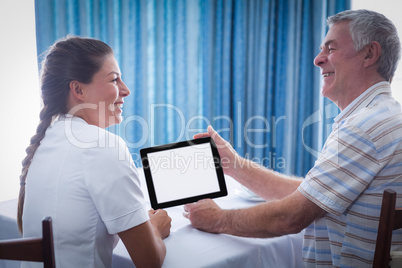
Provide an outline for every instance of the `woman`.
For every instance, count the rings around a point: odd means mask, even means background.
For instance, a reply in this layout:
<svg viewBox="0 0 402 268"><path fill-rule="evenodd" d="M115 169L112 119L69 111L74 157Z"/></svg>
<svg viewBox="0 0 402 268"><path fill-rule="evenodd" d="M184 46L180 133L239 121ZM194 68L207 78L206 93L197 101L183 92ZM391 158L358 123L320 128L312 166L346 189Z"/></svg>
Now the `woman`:
<svg viewBox="0 0 402 268"><path fill-rule="evenodd" d="M111 48L101 41L87 38L71 37L55 43L50 49L43 63L41 72L41 88L44 107L40 114L40 122L28 148L20 179L21 183L18 211L18 226L24 237L41 236L41 219L49 215L53 220L56 267L111 267L112 251L119 235L125 245L136 267L157 267L162 265L166 252L163 240L169 235L171 219L164 210L146 212L146 207L139 184L138 175L131 157L125 144L119 137L105 130L109 126L121 123L123 99L131 93L122 80L120 70ZM24 263L22 267L32 267L35 263Z"/></svg>

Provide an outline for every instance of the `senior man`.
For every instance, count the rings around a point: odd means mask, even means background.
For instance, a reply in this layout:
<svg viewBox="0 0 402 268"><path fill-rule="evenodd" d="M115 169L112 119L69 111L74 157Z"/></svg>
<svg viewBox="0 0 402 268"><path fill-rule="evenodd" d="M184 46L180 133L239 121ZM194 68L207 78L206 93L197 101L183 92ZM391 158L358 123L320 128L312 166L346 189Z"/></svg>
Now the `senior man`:
<svg viewBox="0 0 402 268"><path fill-rule="evenodd" d="M249 208L234 210L222 210L211 200L204 200L184 206L184 216L188 218L193 226L203 231L250 237L272 237L299 232L305 228L303 251L303 260L306 266L321 266L338 267L345 266L360 267L371 266L373 259L383 190L387 188L391 188L402 194L402 118L400 105L392 98L390 85L400 57L400 43L395 26L384 16L375 12L366 10L349 10L337 14L327 19L329 30L320 47L321 52L315 57L314 64L320 68L323 80L322 95L330 99L340 108L341 112L335 119L332 132L328 138L314 166L303 179L283 175L257 165L239 156L228 143L224 140L210 126L207 133L198 134L194 137L212 136L218 147L221 157L225 159L224 172L229 175L268 201ZM402 243L402 234L394 234L393 240ZM397 205L402 205L402 199L398 198Z"/></svg>

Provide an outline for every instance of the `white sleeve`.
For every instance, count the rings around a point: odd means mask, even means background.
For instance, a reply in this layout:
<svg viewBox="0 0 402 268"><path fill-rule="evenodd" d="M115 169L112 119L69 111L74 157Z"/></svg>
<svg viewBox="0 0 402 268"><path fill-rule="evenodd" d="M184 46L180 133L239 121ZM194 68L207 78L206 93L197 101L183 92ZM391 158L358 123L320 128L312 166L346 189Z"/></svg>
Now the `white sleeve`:
<svg viewBox="0 0 402 268"><path fill-rule="evenodd" d="M143 194L140 187L140 183L136 169L130 154L126 145L122 139L110 133L111 137L115 137L116 143L111 146L110 144L103 147L97 147L86 150L84 158L84 170L87 187L100 216L110 234L115 234L127 230L144 222L149 219Z"/></svg>

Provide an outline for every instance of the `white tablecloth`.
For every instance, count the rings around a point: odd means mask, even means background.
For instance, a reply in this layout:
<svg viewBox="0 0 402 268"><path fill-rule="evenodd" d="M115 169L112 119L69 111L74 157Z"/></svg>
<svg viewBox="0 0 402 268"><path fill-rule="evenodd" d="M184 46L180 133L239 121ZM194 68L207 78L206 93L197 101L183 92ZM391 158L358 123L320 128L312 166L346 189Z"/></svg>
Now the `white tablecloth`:
<svg viewBox="0 0 402 268"><path fill-rule="evenodd" d="M178 207L168 208L167 210L172 219L172 227L170 236L164 240L167 248L167 255L163 267L179 268L198 267L242 267L303 267L302 260L302 245L303 235L302 233L267 239L249 238L244 238L227 235L206 233L193 228L189 223L189 221L182 216L183 209L181 205ZM16 218L17 199L0 202L0 239L8 239L18 237ZM226 178L229 195L215 200L222 208L240 208L255 205L255 202L245 200L237 196L234 192L240 185L231 178ZM113 267L119 268L134 267L134 266L121 240L114 250L113 259ZM0 260L0 268L19 267L18 262ZM146 188L142 171L140 170L141 179L143 183L143 190L146 191Z"/></svg>

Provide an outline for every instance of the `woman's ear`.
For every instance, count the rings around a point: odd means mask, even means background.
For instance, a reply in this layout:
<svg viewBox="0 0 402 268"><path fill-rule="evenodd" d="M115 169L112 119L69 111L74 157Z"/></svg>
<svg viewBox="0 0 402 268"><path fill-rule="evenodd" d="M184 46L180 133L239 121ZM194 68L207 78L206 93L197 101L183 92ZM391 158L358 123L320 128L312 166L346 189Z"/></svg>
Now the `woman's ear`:
<svg viewBox="0 0 402 268"><path fill-rule="evenodd" d="M69 87L70 85L70 92L73 97L78 100L80 100L82 101L84 96L84 92L81 83L75 80L73 80L72 82L71 80Z"/></svg>
<svg viewBox="0 0 402 268"><path fill-rule="evenodd" d="M377 63L379 58L381 54L381 45L376 41L372 41L366 48L366 56L364 60L364 66L367 67L371 66Z"/></svg>

